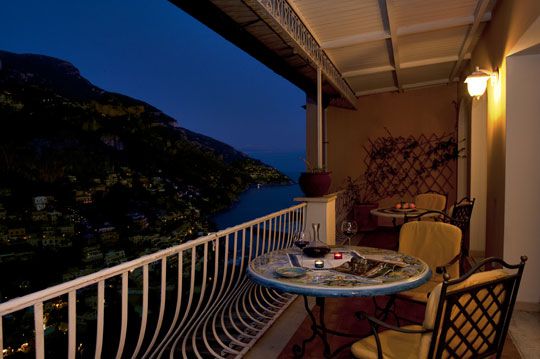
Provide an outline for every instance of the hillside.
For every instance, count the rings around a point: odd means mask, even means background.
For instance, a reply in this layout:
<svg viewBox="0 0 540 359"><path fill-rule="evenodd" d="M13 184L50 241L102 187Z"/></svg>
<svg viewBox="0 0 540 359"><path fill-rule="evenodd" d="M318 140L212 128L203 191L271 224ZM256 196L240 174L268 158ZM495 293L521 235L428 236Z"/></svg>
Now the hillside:
<svg viewBox="0 0 540 359"><path fill-rule="evenodd" d="M65 61L41 55L15 54L0 50L0 254L0 266L21 274L10 286L18 294L22 282L38 282L42 284L59 281L58 275L73 277L187 240L214 229L209 221L210 215L231 205L245 189L254 184L280 184L291 183L288 178L275 169L236 150L227 144L180 127L176 120L148 104L132 98L100 89L81 76L77 68ZM31 270L25 263L49 268L46 274ZM9 288L0 295L13 294ZM101 253L92 258L88 253ZM23 288L33 289L31 284Z"/></svg>

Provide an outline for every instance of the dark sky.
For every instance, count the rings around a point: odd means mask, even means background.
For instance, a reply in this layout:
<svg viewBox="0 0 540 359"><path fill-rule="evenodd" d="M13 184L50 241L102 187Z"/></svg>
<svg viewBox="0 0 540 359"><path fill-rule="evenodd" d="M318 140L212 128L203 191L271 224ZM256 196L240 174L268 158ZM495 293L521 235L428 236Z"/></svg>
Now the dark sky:
<svg viewBox="0 0 540 359"><path fill-rule="evenodd" d="M20 53L39 53L67 60L80 69L82 75L99 87L143 100L155 106L178 120L182 126L226 142L241 150L290 151L304 150L305 144L305 114L301 107L305 102L305 93L165 0L2 0L0 6L0 49Z"/></svg>

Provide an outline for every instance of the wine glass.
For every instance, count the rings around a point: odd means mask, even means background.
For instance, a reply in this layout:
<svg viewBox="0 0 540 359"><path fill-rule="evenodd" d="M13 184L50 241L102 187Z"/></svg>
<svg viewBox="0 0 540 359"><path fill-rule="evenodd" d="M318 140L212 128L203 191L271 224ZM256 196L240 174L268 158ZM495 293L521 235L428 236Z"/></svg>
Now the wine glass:
<svg viewBox="0 0 540 359"><path fill-rule="evenodd" d="M299 231L301 232L296 233L294 237L294 245L299 248L300 252L302 252L302 249L308 245L310 243L309 242L304 231Z"/></svg>
<svg viewBox="0 0 540 359"><path fill-rule="evenodd" d="M351 237L355 235L357 233L358 229L357 223L353 220L346 220L342 222L341 226L341 230L343 234L347 237L348 242L348 246L351 246Z"/></svg>

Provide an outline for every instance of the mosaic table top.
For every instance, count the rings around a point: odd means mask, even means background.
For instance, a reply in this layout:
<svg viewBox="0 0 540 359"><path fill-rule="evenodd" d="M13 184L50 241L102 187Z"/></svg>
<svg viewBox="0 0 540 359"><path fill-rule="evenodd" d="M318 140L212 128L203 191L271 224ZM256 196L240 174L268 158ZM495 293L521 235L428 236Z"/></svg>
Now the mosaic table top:
<svg viewBox="0 0 540 359"><path fill-rule="evenodd" d="M402 219L403 218L408 217L410 218L419 216L429 211L428 209L418 208L405 210L397 209L390 207L388 208L379 208L371 210L370 213L373 215L381 217L394 218ZM436 213L426 215L426 217L433 217L439 215Z"/></svg>
<svg viewBox="0 0 540 359"><path fill-rule="evenodd" d="M331 253L322 258L325 267L321 269L315 268L315 259L306 257L296 248L291 248L267 253L256 258L251 262L248 268L248 276L258 284L275 289L291 293L320 297L346 297L387 295L411 289L419 286L428 281L431 276L431 271L426 263L417 258L393 251L367 247L333 247ZM380 262L380 271L371 271L360 275L343 272L343 268L350 264L352 257L354 263L364 260ZM281 272L288 267L297 269L304 268L306 273L296 278L283 277L275 271ZM341 252L344 258L340 260L334 259L334 252ZM340 271L334 269L340 266Z"/></svg>

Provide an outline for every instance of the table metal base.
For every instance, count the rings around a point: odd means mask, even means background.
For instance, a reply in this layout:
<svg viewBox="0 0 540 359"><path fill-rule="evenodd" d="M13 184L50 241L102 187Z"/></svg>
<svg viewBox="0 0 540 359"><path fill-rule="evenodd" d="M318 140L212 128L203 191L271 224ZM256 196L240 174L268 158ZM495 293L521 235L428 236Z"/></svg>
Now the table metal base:
<svg viewBox="0 0 540 359"><path fill-rule="evenodd" d="M304 295L304 306L312 323L311 326L312 333L310 337L304 339L301 345L296 344L292 347L294 358L301 358L304 354L306 345L318 336L319 336L323 344L323 354L325 358L330 358L336 355L344 349L351 346L356 340L341 346L332 352L328 339L328 334L359 339L361 336L354 334L335 331L327 328L325 322L325 297L316 297L316 304L319 308L319 318L318 322L315 316L309 306L307 296Z"/></svg>

